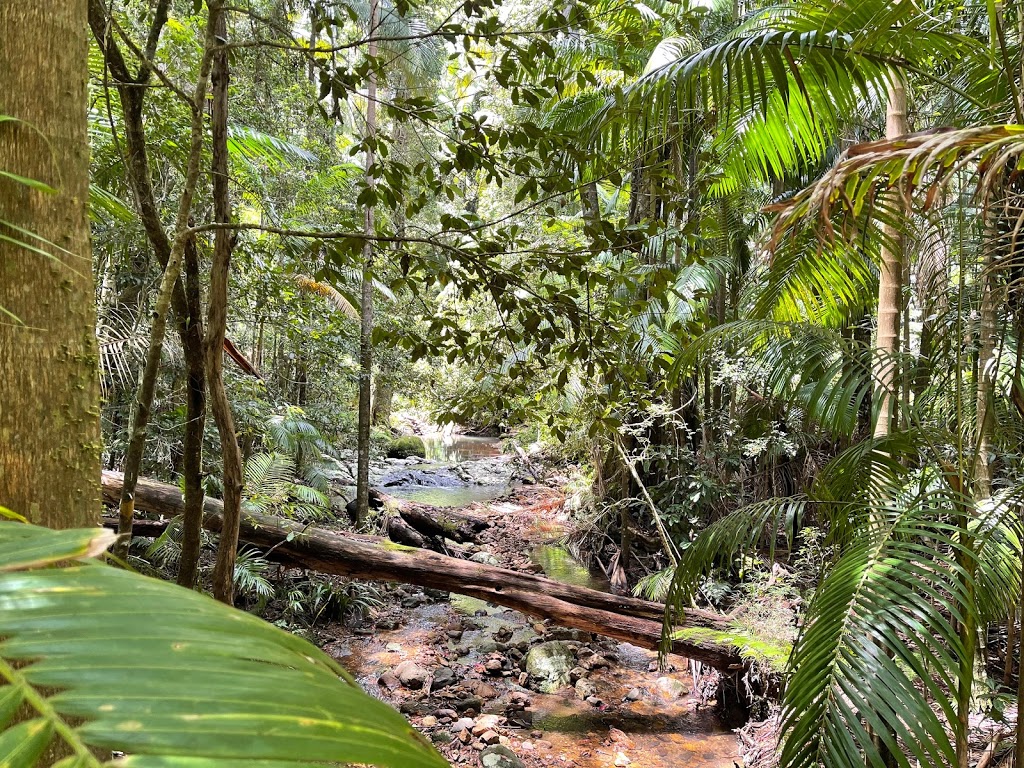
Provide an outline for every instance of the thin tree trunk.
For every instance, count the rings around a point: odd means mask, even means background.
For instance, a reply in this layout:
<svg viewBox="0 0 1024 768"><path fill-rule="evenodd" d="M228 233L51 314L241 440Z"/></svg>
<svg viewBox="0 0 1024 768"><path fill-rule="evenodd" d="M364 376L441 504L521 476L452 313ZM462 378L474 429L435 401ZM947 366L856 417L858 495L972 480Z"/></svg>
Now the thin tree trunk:
<svg viewBox="0 0 1024 768"><path fill-rule="evenodd" d="M191 106L192 113L189 157L175 223L175 236L170 249L153 310L150 342L133 405L129 441L125 462L125 482L119 506L119 532L122 536L117 552L127 553L134 516L134 489L139 475L153 398L155 391L169 307L179 278L186 243L184 234L187 229L199 175L204 135L204 110L209 79L213 44L212 31L208 28ZM97 40L109 42L109 30L106 20L106 11L99 0L90 0L89 20ZM143 153L135 151L130 154L130 163L139 163L141 172L149 179L149 170ZM152 228L154 217L143 212L143 221L147 228ZM141 209L150 202L140 196L136 196ZM141 121L141 104L136 115ZM112 58L106 46L107 60ZM150 35L151 46L155 48L155 43Z"/></svg>
<svg viewBox="0 0 1024 768"><path fill-rule="evenodd" d="M896 422L897 385L899 378L897 359L899 353L902 304L903 270L902 236L896 228L887 225L884 229L884 236L887 240L882 249L877 315L877 335L875 349L877 370L876 375L876 399L878 406L874 434L876 438L887 436ZM886 130L886 138L895 138L908 132L907 117L907 101L905 87L901 81L895 78L890 86Z"/></svg>
<svg viewBox="0 0 1024 768"><path fill-rule="evenodd" d="M46 194L9 179L0 178L0 218L56 245L52 247L0 224L0 234L48 251L47 257L5 240L0 241L0 504L27 516L32 522L56 528L95 525L100 513L100 458L98 349L95 334L95 304L88 221L87 53L85 0L2 2L0 10L0 114L16 119L0 124L0 169L51 185L57 194Z"/></svg>
<svg viewBox="0 0 1024 768"><path fill-rule="evenodd" d="M202 482L202 448L205 420L205 367L198 255L194 239L189 239L184 252L184 278L176 281L171 298L171 308L175 317L186 364L186 419L183 444L184 510L182 552L179 564L178 584L193 587L197 576L204 494ZM144 100L149 90L144 87L151 79L151 68L148 62L142 62L138 75L132 76L110 29L109 11L102 0L89 0L89 23L118 91L123 120L126 149L125 166L141 223L158 262L165 271L170 260L172 244L164 227L152 183L143 117ZM155 11L146 46L147 59L152 60L168 15L169 0L161 0Z"/></svg>
<svg viewBox="0 0 1024 768"><path fill-rule="evenodd" d="M896 228L886 225L883 230L885 241L882 248L877 313L877 328L874 355L877 413L874 432L875 439L887 437L897 424L897 384L899 380L899 368L897 358L900 348L903 276L902 236ZM898 74L894 76L889 88L886 122L886 137L891 139L908 133L906 89ZM896 759L879 734L873 736L874 745L886 766L896 766ZM883 505L888 500L879 500Z"/></svg>
<svg viewBox="0 0 1024 768"><path fill-rule="evenodd" d="M361 286L360 361L357 450L357 525L361 527L369 514L369 477L372 383L373 286L372 282L374 251L372 238L375 233L375 205L371 202L365 208L363 257L364 261ZM370 9L368 54L371 64L368 76L366 122L365 153L366 184L373 190L375 183L370 172L376 161L375 141L376 137L376 109L377 85L375 69L376 65L377 44L374 38L377 25L378 0L371 0Z"/></svg>
<svg viewBox="0 0 1024 768"><path fill-rule="evenodd" d="M200 279L199 253L193 237L186 248L184 260L185 297L187 304L187 312L183 320L179 314L179 331L182 341L186 366L186 419L183 444L184 507L182 526L182 537L177 584L193 589L197 581L200 553L204 494L202 465L206 412L206 379Z"/></svg>
<svg viewBox="0 0 1024 768"><path fill-rule="evenodd" d="M233 603L234 573L241 516L241 496L243 485L242 460L232 415L223 380L223 350L226 333L228 286L234 235L226 228L216 230L211 277L207 322L206 361L211 410L219 433L223 463L224 518L213 576L213 592L216 599L229 604ZM214 218L216 223L228 224L232 220L228 184L228 160L227 135L229 67L227 49L223 46L227 38L226 20L222 2L210 2L209 7L209 24L219 47L213 57L212 94L212 163Z"/></svg>

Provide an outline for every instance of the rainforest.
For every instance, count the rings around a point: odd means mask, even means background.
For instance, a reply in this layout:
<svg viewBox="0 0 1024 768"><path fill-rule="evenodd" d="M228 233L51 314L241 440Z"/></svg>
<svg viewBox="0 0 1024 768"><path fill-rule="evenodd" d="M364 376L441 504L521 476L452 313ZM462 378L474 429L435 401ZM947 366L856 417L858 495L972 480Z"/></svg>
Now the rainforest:
<svg viewBox="0 0 1024 768"><path fill-rule="evenodd" d="M309 766L540 768L989 768L1024 765L1024 222L1024 0L36 0L0 0L0 766L72 768L305 768Z"/></svg>

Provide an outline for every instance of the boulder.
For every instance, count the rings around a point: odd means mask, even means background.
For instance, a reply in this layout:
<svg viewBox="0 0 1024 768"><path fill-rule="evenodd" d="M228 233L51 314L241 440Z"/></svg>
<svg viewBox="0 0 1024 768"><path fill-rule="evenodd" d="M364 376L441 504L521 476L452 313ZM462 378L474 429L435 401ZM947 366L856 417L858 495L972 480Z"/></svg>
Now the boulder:
<svg viewBox="0 0 1024 768"><path fill-rule="evenodd" d="M526 768L525 763L514 754L509 748L502 745L495 745L487 747L480 752L479 759L480 766L483 768Z"/></svg>
<svg viewBox="0 0 1024 768"><path fill-rule="evenodd" d="M394 673L403 686L415 690L422 688L429 676L428 671L411 661L405 661L395 668Z"/></svg>
<svg viewBox="0 0 1024 768"><path fill-rule="evenodd" d="M562 641L550 641L536 645L530 650L525 659L525 670L537 689L544 693L551 693L570 684L570 672L574 665L575 660L572 650Z"/></svg>
<svg viewBox="0 0 1024 768"><path fill-rule="evenodd" d="M676 700L687 694L686 686L681 682L671 677L665 676L658 678L655 682L655 686L663 697L668 700Z"/></svg>
<svg viewBox="0 0 1024 768"><path fill-rule="evenodd" d="M472 562L496 567L500 567L501 565L500 561L492 554L488 552L482 551L471 556L469 559Z"/></svg>
<svg viewBox="0 0 1024 768"><path fill-rule="evenodd" d="M426 457L426 449L422 438L414 435L409 435L396 438L390 444L387 449L386 454L388 458L399 459L405 459L413 456Z"/></svg>

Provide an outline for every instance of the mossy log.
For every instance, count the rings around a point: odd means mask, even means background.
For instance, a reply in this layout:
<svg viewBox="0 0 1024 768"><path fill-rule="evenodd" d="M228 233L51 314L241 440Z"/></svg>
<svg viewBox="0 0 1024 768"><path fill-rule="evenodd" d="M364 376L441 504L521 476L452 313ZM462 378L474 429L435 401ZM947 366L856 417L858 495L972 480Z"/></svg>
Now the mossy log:
<svg viewBox="0 0 1024 768"><path fill-rule="evenodd" d="M459 593L550 620L555 624L594 633L656 650L661 640L664 605L557 582L543 577L450 557L429 551L400 545L385 539L305 526L283 518L246 513L241 523L240 539L261 547L274 548L274 554L298 567L353 578L399 582ZM743 665L738 649L702 639L678 639L672 643L673 652L723 670L737 669ZM136 490L135 508L169 517L180 515L183 505L179 488L141 477ZM718 615L692 610L679 628L701 626L724 631L728 622ZM223 523L221 501L206 499L204 527L218 533ZM123 479L119 473L103 472L102 482L104 498L114 503L118 500ZM150 530L144 526L140 520L139 530Z"/></svg>

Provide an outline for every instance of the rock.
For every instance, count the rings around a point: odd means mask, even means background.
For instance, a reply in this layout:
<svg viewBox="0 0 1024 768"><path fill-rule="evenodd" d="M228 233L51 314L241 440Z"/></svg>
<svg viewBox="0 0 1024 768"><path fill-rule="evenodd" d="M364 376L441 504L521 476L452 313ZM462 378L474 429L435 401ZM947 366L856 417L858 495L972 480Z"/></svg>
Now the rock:
<svg viewBox="0 0 1024 768"><path fill-rule="evenodd" d="M684 684L673 678L665 676L659 678L655 681L655 685L663 697L669 700L675 700L685 695L687 690Z"/></svg>
<svg viewBox="0 0 1024 768"><path fill-rule="evenodd" d="M470 556L469 561L490 566L500 567L501 565L500 561L492 554L487 552L482 551Z"/></svg>
<svg viewBox="0 0 1024 768"><path fill-rule="evenodd" d="M402 646L398 643L391 642L393 643L386 643L385 650L389 652L399 652L402 650Z"/></svg>
<svg viewBox="0 0 1024 768"><path fill-rule="evenodd" d="M609 727L609 738L611 742L618 745L622 748L627 749L635 748L635 743L626 733L615 727Z"/></svg>
<svg viewBox="0 0 1024 768"><path fill-rule="evenodd" d="M465 730L467 731L472 729L474 725L474 720L468 717L464 717L452 723L452 731L459 732Z"/></svg>
<svg viewBox="0 0 1024 768"><path fill-rule="evenodd" d="M431 715L423 717L420 724L424 727L431 727L436 726L438 722L437 718Z"/></svg>
<svg viewBox="0 0 1024 768"><path fill-rule="evenodd" d="M595 695L591 695L584 700L593 707L598 708L604 708L604 702L600 698Z"/></svg>
<svg viewBox="0 0 1024 768"><path fill-rule="evenodd" d="M453 735L450 731L444 730L435 730L428 736L433 743L440 745L448 744L452 741Z"/></svg>
<svg viewBox="0 0 1024 768"><path fill-rule="evenodd" d="M501 659L492 658L487 660L484 665L484 667L488 674L497 676L502 674L503 668L503 664Z"/></svg>
<svg viewBox="0 0 1024 768"><path fill-rule="evenodd" d="M479 736L486 731L492 730L500 725L504 718L491 714L486 714L477 718L473 726L472 731L473 735Z"/></svg>
<svg viewBox="0 0 1024 768"><path fill-rule="evenodd" d="M623 768L630 765L632 761L622 752L618 752L615 758L614 765L618 768Z"/></svg>
<svg viewBox="0 0 1024 768"><path fill-rule="evenodd" d="M403 714L417 716L426 715L430 710L430 704L417 699L408 699L401 704L399 709Z"/></svg>
<svg viewBox="0 0 1024 768"><path fill-rule="evenodd" d="M551 693L565 686L570 684L570 673L574 664L574 657L572 651L563 641L551 641L536 645L530 650L525 659L525 670L540 692Z"/></svg>
<svg viewBox="0 0 1024 768"><path fill-rule="evenodd" d="M398 689L401 685L400 681L391 671L386 671L379 676L378 681L378 685L391 691Z"/></svg>
<svg viewBox="0 0 1024 768"><path fill-rule="evenodd" d="M487 730L478 736L479 740L486 745L490 745L497 744L500 740L499 734L492 730Z"/></svg>
<svg viewBox="0 0 1024 768"><path fill-rule="evenodd" d="M481 698L477 696L471 696L455 701L454 707L458 712L463 713L473 709L476 713L480 711L483 705L483 702Z"/></svg>
<svg viewBox="0 0 1024 768"><path fill-rule="evenodd" d="M480 766L483 768L526 768L525 763L516 756L514 752L507 747L502 745L489 746L480 752L479 759Z"/></svg>
<svg viewBox="0 0 1024 768"><path fill-rule="evenodd" d="M434 670L431 686L431 690L438 690L449 686L457 682L458 678L456 674L451 668L442 666Z"/></svg>
<svg viewBox="0 0 1024 768"><path fill-rule="evenodd" d="M446 709L439 709L433 714L441 720L445 720L446 719L450 721L458 719L458 715L455 710L444 708Z"/></svg>
<svg viewBox="0 0 1024 768"><path fill-rule="evenodd" d="M581 660L580 665L585 669L589 671L604 668L611 668L611 662L605 657L601 655L595 654Z"/></svg>
<svg viewBox="0 0 1024 768"><path fill-rule="evenodd" d="M410 660L401 663L395 670L394 673L403 686L415 690L422 688L426 681L429 675L427 671L414 662Z"/></svg>
<svg viewBox="0 0 1024 768"><path fill-rule="evenodd" d="M584 678L577 681L575 685L575 689L578 696L581 700L585 700L597 694L597 688L595 684Z"/></svg>
<svg viewBox="0 0 1024 768"><path fill-rule="evenodd" d="M644 697L644 691L639 688L633 688L623 697L623 701L628 702L633 702L642 700Z"/></svg>
<svg viewBox="0 0 1024 768"><path fill-rule="evenodd" d="M412 435L397 438L391 442L386 451L387 458L396 459L406 459L413 456L422 457L426 457L426 449L422 438Z"/></svg>
<svg viewBox="0 0 1024 768"><path fill-rule="evenodd" d="M574 684L581 679L587 676L587 670L580 666L576 666L571 669L569 674L570 682Z"/></svg>

